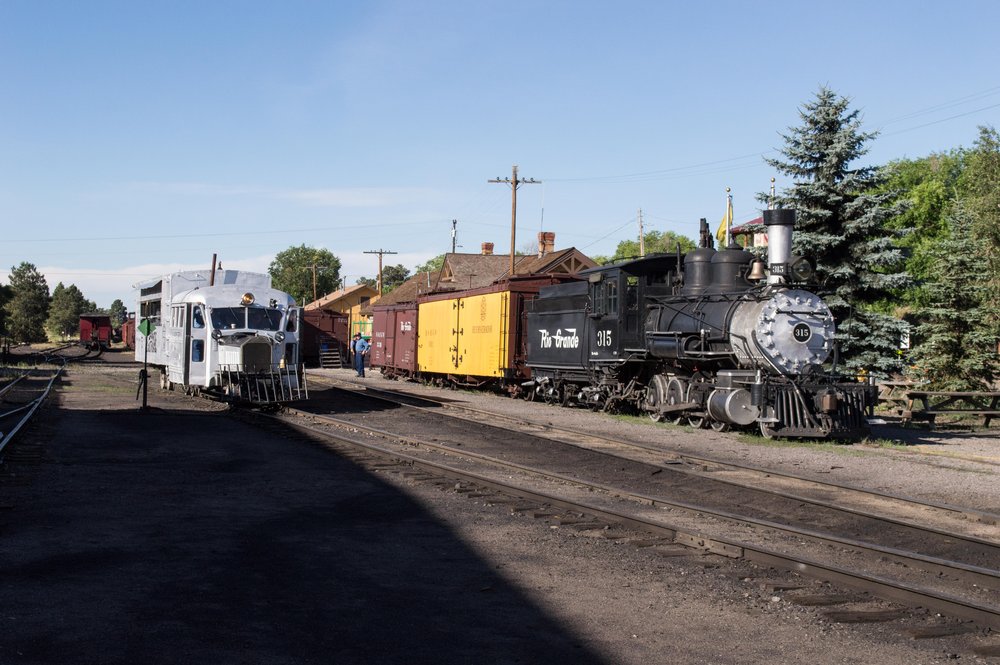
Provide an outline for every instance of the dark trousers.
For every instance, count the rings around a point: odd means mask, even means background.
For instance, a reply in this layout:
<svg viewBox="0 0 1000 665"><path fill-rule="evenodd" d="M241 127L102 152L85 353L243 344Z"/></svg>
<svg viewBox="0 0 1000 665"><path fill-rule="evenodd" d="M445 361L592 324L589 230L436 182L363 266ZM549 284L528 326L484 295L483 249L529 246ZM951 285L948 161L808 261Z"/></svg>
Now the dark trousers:
<svg viewBox="0 0 1000 665"><path fill-rule="evenodd" d="M361 354L355 353L355 368L358 376L364 377L364 364L365 356Z"/></svg>

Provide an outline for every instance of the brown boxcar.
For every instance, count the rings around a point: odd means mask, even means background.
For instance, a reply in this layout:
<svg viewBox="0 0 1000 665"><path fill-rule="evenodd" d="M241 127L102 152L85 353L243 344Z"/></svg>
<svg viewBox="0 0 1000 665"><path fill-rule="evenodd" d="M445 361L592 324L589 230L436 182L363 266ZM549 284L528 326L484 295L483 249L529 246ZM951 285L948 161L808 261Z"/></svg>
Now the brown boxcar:
<svg viewBox="0 0 1000 665"><path fill-rule="evenodd" d="M347 315L323 309L303 310L301 342L300 352L302 361L308 366L341 368L349 365L350 359L348 353L349 319Z"/></svg>
<svg viewBox="0 0 1000 665"><path fill-rule="evenodd" d="M371 364L372 368L379 368L384 376L391 378L399 376L408 377L412 376L416 370L417 336L417 304L412 302L380 306L376 304L373 308L372 347Z"/></svg>
<svg viewBox="0 0 1000 665"><path fill-rule="evenodd" d="M123 322L120 331L121 340L123 343L126 349L134 350L135 346L135 326L136 324L134 314L130 314L128 318Z"/></svg>
<svg viewBox="0 0 1000 665"><path fill-rule="evenodd" d="M112 343L113 331L110 316L106 314L81 314L79 321L79 339L81 343L89 348L98 349L109 349Z"/></svg>

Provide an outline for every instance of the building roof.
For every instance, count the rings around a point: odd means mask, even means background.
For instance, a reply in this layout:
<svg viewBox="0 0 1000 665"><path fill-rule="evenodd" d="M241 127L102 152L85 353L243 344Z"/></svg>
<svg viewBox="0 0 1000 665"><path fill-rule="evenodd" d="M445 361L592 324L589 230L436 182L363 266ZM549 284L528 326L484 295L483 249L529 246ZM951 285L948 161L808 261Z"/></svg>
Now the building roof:
<svg viewBox="0 0 1000 665"><path fill-rule="evenodd" d="M421 272L413 276L380 299L377 304L384 305L412 302L422 295L451 291L461 291L483 287L509 276L510 255L453 253L447 253L442 268L434 272ZM535 255L515 256L515 275L544 274L574 274L597 265L594 261L574 248L568 248L539 257ZM370 306L361 311L370 314Z"/></svg>
<svg viewBox="0 0 1000 665"><path fill-rule="evenodd" d="M377 296L377 290L366 284L356 284L329 293L305 305L304 309L308 310L317 309L327 309L336 311L341 303L351 296L366 297L372 297Z"/></svg>

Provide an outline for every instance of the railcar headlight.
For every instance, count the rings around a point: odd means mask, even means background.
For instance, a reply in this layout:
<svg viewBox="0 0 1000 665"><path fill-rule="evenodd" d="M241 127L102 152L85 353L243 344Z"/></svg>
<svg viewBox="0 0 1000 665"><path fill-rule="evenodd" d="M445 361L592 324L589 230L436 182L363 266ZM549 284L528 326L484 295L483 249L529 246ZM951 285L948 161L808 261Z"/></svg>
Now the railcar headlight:
<svg viewBox="0 0 1000 665"><path fill-rule="evenodd" d="M255 301L254 293L247 292L242 295L241 301L242 306L248 306L252 305Z"/></svg>
<svg viewBox="0 0 1000 665"><path fill-rule="evenodd" d="M802 257L792 256L789 265L789 275L792 281L797 282L808 282L814 277L814 271L813 267L808 260Z"/></svg>

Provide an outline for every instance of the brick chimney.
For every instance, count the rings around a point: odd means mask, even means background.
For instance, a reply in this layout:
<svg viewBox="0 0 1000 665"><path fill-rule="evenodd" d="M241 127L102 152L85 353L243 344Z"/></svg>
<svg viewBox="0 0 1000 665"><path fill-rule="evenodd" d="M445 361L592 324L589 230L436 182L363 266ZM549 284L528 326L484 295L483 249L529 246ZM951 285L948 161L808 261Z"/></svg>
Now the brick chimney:
<svg viewBox="0 0 1000 665"><path fill-rule="evenodd" d="M481 255L493 255L494 243L490 242L483 242L481 245Z"/></svg>
<svg viewBox="0 0 1000 665"><path fill-rule="evenodd" d="M555 232L538 232L538 256L541 257L553 252L554 250Z"/></svg>

